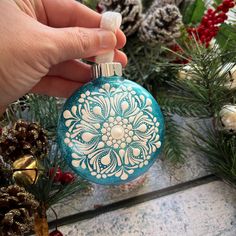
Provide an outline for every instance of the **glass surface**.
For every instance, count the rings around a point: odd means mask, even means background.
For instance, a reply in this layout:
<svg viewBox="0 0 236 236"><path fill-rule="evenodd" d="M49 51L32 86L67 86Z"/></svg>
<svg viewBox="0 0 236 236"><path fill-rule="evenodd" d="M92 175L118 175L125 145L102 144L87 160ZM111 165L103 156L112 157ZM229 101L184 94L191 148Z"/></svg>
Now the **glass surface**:
<svg viewBox="0 0 236 236"><path fill-rule="evenodd" d="M117 76L107 78L101 77L85 85L74 93L66 102L58 126L58 140L63 155L76 173L90 181L100 184L121 184L133 180L146 172L155 161L159 155L163 145L164 125L163 117L159 106L156 101L149 92L139 85L133 82Z"/></svg>

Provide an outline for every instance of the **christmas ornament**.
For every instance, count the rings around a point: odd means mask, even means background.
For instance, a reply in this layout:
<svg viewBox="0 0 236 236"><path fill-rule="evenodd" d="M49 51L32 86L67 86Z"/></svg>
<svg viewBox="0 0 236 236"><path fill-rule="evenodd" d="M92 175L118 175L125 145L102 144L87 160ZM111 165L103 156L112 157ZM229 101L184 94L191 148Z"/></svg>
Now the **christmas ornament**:
<svg viewBox="0 0 236 236"><path fill-rule="evenodd" d="M48 142L47 137L45 132L38 124L34 123L30 123L25 121L19 120L14 124L13 128L8 129L7 131L3 133L0 142L0 153L4 158L7 163L12 163L19 158L27 154L32 155L38 158L41 158L47 154L48 148Z"/></svg>
<svg viewBox="0 0 236 236"><path fill-rule="evenodd" d="M39 166L37 160L31 155L24 155L24 156L20 158L17 160L12 164L14 173L13 174L13 178L18 185L21 185L26 186L31 185L37 182L39 175Z"/></svg>
<svg viewBox="0 0 236 236"><path fill-rule="evenodd" d="M32 229L33 221L33 212L38 208L38 203L35 199L33 195L25 191L25 189L16 185L12 185L0 188L0 236L18 236L23 235L28 232Z"/></svg>
<svg viewBox="0 0 236 236"><path fill-rule="evenodd" d="M225 105L221 110L219 115L220 115L221 124L222 124L224 130L225 130L231 133L236 133L236 105Z"/></svg>
<svg viewBox="0 0 236 236"><path fill-rule="evenodd" d="M65 104L63 112L59 120L58 133L58 139L62 154L67 160L74 171L83 177L93 182L100 184L121 184L132 180L140 176L148 170L157 158L163 145L164 125L163 117L160 108L155 100L149 92L139 85L122 77L122 67L120 63L112 63L114 52L96 58L97 65L94 65L93 70L94 80L81 88L70 97ZM103 14L101 22L101 27L115 31L121 20L118 13L112 13L108 12Z"/></svg>
<svg viewBox="0 0 236 236"><path fill-rule="evenodd" d="M136 32L141 22L142 16L142 4L141 0L100 0L98 4L98 8L100 9L100 13L106 12L107 11L111 11L120 13L122 16L122 21L121 28L127 37L128 36L129 36Z"/></svg>
<svg viewBox="0 0 236 236"><path fill-rule="evenodd" d="M53 178L53 181L56 182L60 182L62 177L62 172L60 168L58 167L59 168L54 169L56 168L52 168L49 170L49 174L50 178Z"/></svg>
<svg viewBox="0 0 236 236"><path fill-rule="evenodd" d="M48 235L51 236L63 236L63 235L59 230L55 230L53 231Z"/></svg>
<svg viewBox="0 0 236 236"><path fill-rule="evenodd" d="M226 14L229 10L229 9L234 7L235 5L234 0L225 0L215 9L217 10L209 9L203 17L198 27L194 28L189 28L188 30L188 34L189 32L190 36L194 36L197 40L208 47L210 42L217 34L219 30L219 26L226 21L228 17Z"/></svg>
<svg viewBox="0 0 236 236"><path fill-rule="evenodd" d="M145 16L139 28L139 37L141 41L146 42L153 44L162 44L171 45L175 44L175 41L181 34L180 30L182 25L182 17L180 12L177 6L169 4L161 8L157 6L153 7L150 8L153 9L149 11Z"/></svg>
<svg viewBox="0 0 236 236"><path fill-rule="evenodd" d="M75 176L70 172L66 172L64 173L63 173L60 179L61 183L64 184L69 184L75 180Z"/></svg>

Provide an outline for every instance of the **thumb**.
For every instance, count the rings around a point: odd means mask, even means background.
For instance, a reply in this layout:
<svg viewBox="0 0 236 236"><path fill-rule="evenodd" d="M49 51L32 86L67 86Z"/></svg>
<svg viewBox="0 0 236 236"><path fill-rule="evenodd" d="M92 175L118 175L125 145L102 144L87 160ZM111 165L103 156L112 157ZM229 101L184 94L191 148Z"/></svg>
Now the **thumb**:
<svg viewBox="0 0 236 236"><path fill-rule="evenodd" d="M97 29L76 27L69 28L65 28L55 29L53 33L53 42L55 45L54 63L59 63L66 60L82 58L87 58L99 55L115 49L116 44L117 42L115 34L113 32L101 29Z"/></svg>

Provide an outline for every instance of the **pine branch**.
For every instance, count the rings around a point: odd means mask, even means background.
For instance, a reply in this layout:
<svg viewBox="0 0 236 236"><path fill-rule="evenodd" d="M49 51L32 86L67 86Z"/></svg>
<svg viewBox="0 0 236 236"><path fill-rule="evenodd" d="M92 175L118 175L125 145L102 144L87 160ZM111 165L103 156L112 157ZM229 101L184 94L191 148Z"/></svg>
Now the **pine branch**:
<svg viewBox="0 0 236 236"><path fill-rule="evenodd" d="M174 114L178 114L179 116L188 117L194 117L203 118L208 117L208 113L206 109L197 102L187 96L186 97L182 95L182 96L175 94L175 91L163 91L158 93L158 101L160 105L166 112Z"/></svg>
<svg viewBox="0 0 236 236"><path fill-rule="evenodd" d="M0 125L5 126L13 123L20 119L22 119L31 122L38 122L43 128L47 130L48 134L51 138L55 138L55 135L58 119L59 114L63 101L57 98L53 97L39 95L33 94L27 94L21 98L17 101L9 105L3 118L0 122Z"/></svg>
<svg viewBox="0 0 236 236"><path fill-rule="evenodd" d="M166 80L166 78L171 78L175 73L174 68L171 68L171 70L167 71L163 64L168 62L169 60L168 58L164 57L163 52L164 50L159 46L154 47L143 43L139 41L137 35L130 37L124 50L129 58L129 62L124 72L125 76L129 79L134 81L146 87L146 88L151 85L151 81L162 82ZM168 77L167 75L168 72Z"/></svg>
<svg viewBox="0 0 236 236"><path fill-rule="evenodd" d="M48 158L44 159L41 165L44 169L42 174L40 175L38 180L35 184L28 187L28 191L32 193L36 198L39 202L43 202L46 207L48 208L74 193L87 188L88 187L88 183L78 177L71 183L64 185L60 183L53 182L54 176L49 177L49 172L53 167L55 173L59 167L63 172L68 170L68 166L65 160L61 157L57 147L58 146L52 145Z"/></svg>
<svg viewBox="0 0 236 236"><path fill-rule="evenodd" d="M166 122L164 149L165 160L166 160L174 164L180 163L184 163L186 149L185 148L184 138L182 137L180 127L176 124L171 115L164 113L165 115L165 124Z"/></svg>
<svg viewBox="0 0 236 236"><path fill-rule="evenodd" d="M203 116L213 117L215 113L219 111L223 105L232 102L234 91L226 87L226 84L229 83L230 78L228 75L229 71L233 68L234 64L229 65L228 62L235 61L236 57L236 51L228 52L220 51L216 45L210 49L206 49L204 46L200 45L196 42L189 45L185 45L185 49L184 54L186 58L192 58L188 65L191 69L190 73L191 79L180 80L172 81L168 82L171 87L175 90L176 94L180 99L183 98L183 102L194 102L198 108L202 108L202 112L199 112L205 115Z"/></svg>
<svg viewBox="0 0 236 236"><path fill-rule="evenodd" d="M193 137L193 146L197 151L201 153L203 157L208 158L209 162L209 169L218 176L222 178L236 187L236 136L227 134L222 131L217 131L212 128L214 127L209 127L209 124L201 127L199 132L196 128L190 127L192 131Z"/></svg>

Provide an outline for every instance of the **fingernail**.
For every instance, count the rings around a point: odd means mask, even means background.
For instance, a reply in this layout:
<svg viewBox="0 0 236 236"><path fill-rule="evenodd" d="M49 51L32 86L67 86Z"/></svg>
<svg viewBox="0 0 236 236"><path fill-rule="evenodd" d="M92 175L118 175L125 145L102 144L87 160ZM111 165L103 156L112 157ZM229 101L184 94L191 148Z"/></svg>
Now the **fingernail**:
<svg viewBox="0 0 236 236"><path fill-rule="evenodd" d="M113 32L104 30L100 30L98 33L99 36L100 46L101 49L114 49L116 45L117 42L115 34Z"/></svg>

